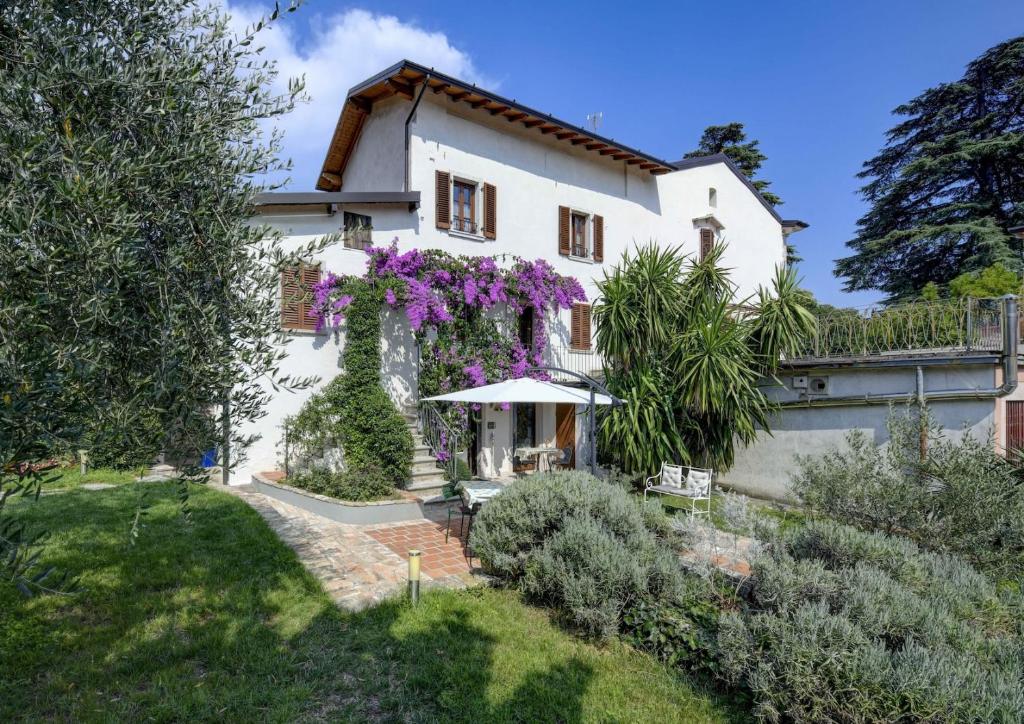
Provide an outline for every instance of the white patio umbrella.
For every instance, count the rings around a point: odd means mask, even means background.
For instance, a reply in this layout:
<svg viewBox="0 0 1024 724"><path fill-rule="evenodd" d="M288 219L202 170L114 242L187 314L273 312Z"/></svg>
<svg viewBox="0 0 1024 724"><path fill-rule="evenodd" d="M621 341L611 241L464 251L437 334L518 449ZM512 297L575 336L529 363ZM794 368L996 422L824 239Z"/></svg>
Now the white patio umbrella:
<svg viewBox="0 0 1024 724"><path fill-rule="evenodd" d="M445 394L424 398L427 401L477 403L482 404L505 403L565 403L590 405L591 401L590 391L526 377L522 377ZM613 405L613 399L605 394L595 393L593 403L599 405Z"/></svg>
<svg viewBox="0 0 1024 724"><path fill-rule="evenodd" d="M587 378L589 389L576 388L526 377L522 377L445 394L424 398L425 401L440 402L455 402L484 404L505 403L568 403L588 406L589 467L592 473L596 474L596 440L595 405L620 405L624 402L607 394L597 393L595 387L603 388L594 380Z"/></svg>

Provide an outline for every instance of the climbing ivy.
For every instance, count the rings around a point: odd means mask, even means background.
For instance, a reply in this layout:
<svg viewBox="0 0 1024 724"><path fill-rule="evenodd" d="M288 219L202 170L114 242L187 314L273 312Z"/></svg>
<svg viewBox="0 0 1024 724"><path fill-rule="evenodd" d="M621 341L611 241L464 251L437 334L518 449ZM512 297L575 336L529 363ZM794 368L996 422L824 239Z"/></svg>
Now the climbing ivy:
<svg viewBox="0 0 1024 724"><path fill-rule="evenodd" d="M322 481L325 467L332 467L326 457L334 447L342 449L345 472L331 471L346 478L346 489L351 489L361 477L376 489L381 478L398 487L404 487L410 479L413 441L404 420L381 384L381 315L383 303L383 289L372 287L365 279L350 277L341 281L345 307L343 369L339 375L306 403L300 413L288 422L290 448L305 467L318 470L311 476ZM301 487L305 476L301 471L290 479Z"/></svg>

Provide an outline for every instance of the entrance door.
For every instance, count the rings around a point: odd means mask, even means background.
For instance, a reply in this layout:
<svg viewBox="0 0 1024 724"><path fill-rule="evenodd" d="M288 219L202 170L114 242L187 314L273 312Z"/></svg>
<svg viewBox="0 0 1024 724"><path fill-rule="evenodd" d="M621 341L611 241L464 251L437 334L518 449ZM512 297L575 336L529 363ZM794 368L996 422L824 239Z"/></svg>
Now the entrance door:
<svg viewBox="0 0 1024 724"><path fill-rule="evenodd" d="M1022 459L1022 451L1024 451L1024 401L1006 401L1006 455L1009 460L1019 463Z"/></svg>
<svg viewBox="0 0 1024 724"><path fill-rule="evenodd" d="M556 404L556 446L561 449L572 447L572 453L569 465L570 469L575 469L575 458L576 436L575 432L576 422L576 408L575 404L560 403Z"/></svg>

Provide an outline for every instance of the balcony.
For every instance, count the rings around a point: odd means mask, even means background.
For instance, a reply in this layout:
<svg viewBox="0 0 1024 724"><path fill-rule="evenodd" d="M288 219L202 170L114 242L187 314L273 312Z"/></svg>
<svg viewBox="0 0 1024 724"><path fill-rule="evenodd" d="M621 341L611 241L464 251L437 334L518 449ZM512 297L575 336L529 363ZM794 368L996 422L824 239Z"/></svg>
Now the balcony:
<svg viewBox="0 0 1024 724"><path fill-rule="evenodd" d="M544 352L544 365L558 367L579 374L583 374L599 380L603 378L603 357L594 350L582 350L560 345L549 345ZM551 377L555 382L573 383L578 381L575 377L563 373L551 372Z"/></svg>
<svg viewBox="0 0 1024 724"><path fill-rule="evenodd" d="M957 354L976 352L993 352L1001 350L1003 314L1000 300L965 298L930 302L920 301L886 307L870 307L862 309L840 309L818 316L816 332L789 361L828 360L859 360L890 356Z"/></svg>

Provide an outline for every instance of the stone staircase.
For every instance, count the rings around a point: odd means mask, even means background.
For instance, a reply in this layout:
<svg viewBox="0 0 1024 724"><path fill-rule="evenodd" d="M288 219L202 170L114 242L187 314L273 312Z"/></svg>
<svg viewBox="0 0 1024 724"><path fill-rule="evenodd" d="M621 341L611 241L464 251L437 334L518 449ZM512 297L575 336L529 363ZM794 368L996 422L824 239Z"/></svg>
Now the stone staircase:
<svg viewBox="0 0 1024 724"><path fill-rule="evenodd" d="M418 418L415 412L407 410L402 413L413 439L414 447L411 482L406 489L422 499L432 498L441 495L442 489L446 482L442 471L418 430Z"/></svg>

